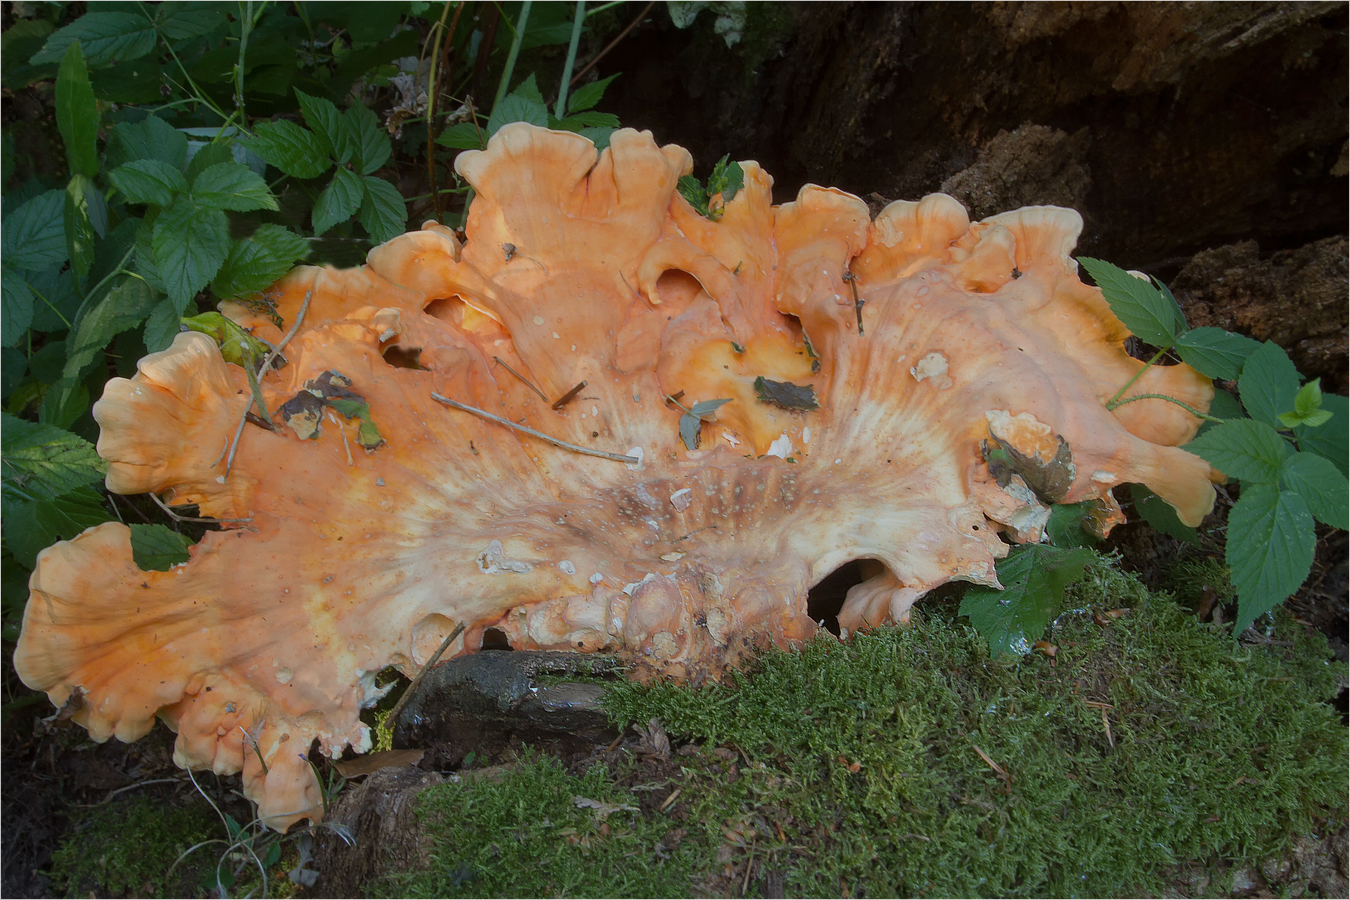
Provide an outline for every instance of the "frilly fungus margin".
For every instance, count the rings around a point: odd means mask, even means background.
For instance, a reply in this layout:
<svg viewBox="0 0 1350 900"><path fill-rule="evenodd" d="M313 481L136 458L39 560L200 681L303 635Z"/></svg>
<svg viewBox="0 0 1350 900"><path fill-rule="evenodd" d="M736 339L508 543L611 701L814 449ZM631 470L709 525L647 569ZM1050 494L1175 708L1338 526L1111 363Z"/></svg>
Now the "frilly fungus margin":
<svg viewBox="0 0 1350 900"><path fill-rule="evenodd" d="M994 566L1011 541L1039 541L1050 502L1097 501L1102 531L1121 519L1110 488L1143 482L1194 525L1213 505L1210 466L1180 449L1200 423L1177 405L1149 399L1109 412L1103 402L1144 365L1123 352L1126 331L1069 256L1082 224L1073 210L1027 207L971 225L962 206L943 194L891 205L873 221L856 196L808 184L791 204L772 206L769 177L754 164L717 223L699 216L675 189L692 162L683 148L656 146L649 132L617 131L603 153L582 137L520 124L502 128L485 151L461 154L456 168L476 189L464 246L434 223L375 248L361 270L298 267L270 292L285 327L294 327L306 294L313 300L286 351L289 364L260 378L268 410L298 409L299 426L234 430L252 396L248 378L207 336L190 332L140 362L136 378L111 380L95 410L111 491L163 493L237 526L205 536L186 564L160 574L135 567L126 527L109 522L41 553L14 662L24 681L64 705L78 689L76 718L96 740L140 738L159 716L177 731L178 764L244 775L245 791L274 828L323 815L307 755L314 741L330 756L371 744L359 710L380 698L374 675L388 665L414 673L460 621L468 626L449 654L479 650L486 628L501 629L515 647L617 651L642 674L712 675L766 644L791 645L815 634L806 591L847 560L874 559L884 571L850 590L838 621L849 630L900 620L927 590L954 579L997 585ZM1211 383L1182 365L1148 370L1138 384L1206 410ZM685 402L725 400L688 451L671 395ZM433 393L572 444L641 462L590 457L438 402ZM762 401L757 380L811 387L819 408L792 409ZM283 336L273 320L231 303L226 313L273 344ZM385 444L358 439L375 425Z"/></svg>

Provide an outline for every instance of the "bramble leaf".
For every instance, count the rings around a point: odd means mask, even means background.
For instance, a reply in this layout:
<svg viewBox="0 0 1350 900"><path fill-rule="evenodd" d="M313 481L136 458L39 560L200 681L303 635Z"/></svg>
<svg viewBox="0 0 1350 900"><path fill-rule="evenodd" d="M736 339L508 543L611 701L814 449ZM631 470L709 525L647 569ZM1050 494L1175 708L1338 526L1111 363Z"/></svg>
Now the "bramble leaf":
<svg viewBox="0 0 1350 900"><path fill-rule="evenodd" d="M108 177L111 182L124 196L129 203L139 204L144 203L167 207L179 193L188 190L187 180L179 169L165 162L155 159L140 159L128 163L110 172Z"/></svg>
<svg viewBox="0 0 1350 900"><path fill-rule="evenodd" d="M588 127L582 129L579 133L584 137L592 141L597 151L603 150L609 147L612 134L618 129L611 127Z"/></svg>
<svg viewBox="0 0 1350 900"><path fill-rule="evenodd" d="M312 214L315 235L321 235L338 223L346 221L358 211L365 196L365 186L360 176L343 167L339 167L333 179L320 195L314 206Z"/></svg>
<svg viewBox="0 0 1350 900"><path fill-rule="evenodd" d="M1213 428L1184 446L1185 450L1199 456L1229 477L1274 484L1281 464L1289 452L1289 446L1274 428L1254 420L1246 419L1226 422Z"/></svg>
<svg viewBox="0 0 1350 900"><path fill-rule="evenodd" d="M583 86L579 88L569 96L567 104L569 115L584 110L589 110L599 102L610 83L622 73L617 73L608 77Z"/></svg>
<svg viewBox="0 0 1350 900"><path fill-rule="evenodd" d="M240 140L242 144L267 162L289 175L299 178L312 178L321 175L333 165L327 146L315 133L292 122L281 120L276 122L265 122L257 124L253 137Z"/></svg>
<svg viewBox="0 0 1350 900"><path fill-rule="evenodd" d="M1049 541L1058 548L1090 548L1097 542L1096 538L1088 532L1084 526L1086 519L1094 504L1091 500L1072 504L1053 504L1050 509L1050 516L1045 529Z"/></svg>
<svg viewBox="0 0 1350 900"><path fill-rule="evenodd" d="M67 355L62 377L73 381L82 377L86 367L94 361L114 336L138 325L150 314L160 299L160 295L139 278L124 277L77 323L73 339L67 339Z"/></svg>
<svg viewBox="0 0 1350 900"><path fill-rule="evenodd" d="M1282 491L1272 484L1253 484L1244 487L1241 497L1230 511L1225 556L1239 600L1234 632L1239 634L1259 616L1272 609L1300 587L1310 572L1315 546L1313 518L1304 499L1294 491Z"/></svg>
<svg viewBox="0 0 1350 900"><path fill-rule="evenodd" d="M436 140L437 144L454 149L482 149L485 145L486 132L471 122L463 122L449 127L442 132Z"/></svg>
<svg viewBox="0 0 1350 900"><path fill-rule="evenodd" d="M230 245L228 222L223 211L197 204L188 197L180 197L158 216L153 227L154 260L167 292L181 314L193 297L215 277L225 259Z"/></svg>
<svg viewBox="0 0 1350 900"><path fill-rule="evenodd" d="M379 169L392 156L392 148L388 135L383 129L374 113L360 102L356 102L343 114L343 127L348 140L353 147L353 160L361 175L370 175Z"/></svg>
<svg viewBox="0 0 1350 900"><path fill-rule="evenodd" d="M333 157L340 164L348 161L354 148L346 138L342 123L342 115L331 101L321 98L312 97L296 89L295 94L299 102L306 121L320 145L324 154Z"/></svg>
<svg viewBox="0 0 1350 900"><path fill-rule="evenodd" d="M1207 377L1227 380L1238 379L1243 363L1261 345L1258 341L1214 327L1207 326L1193 329L1179 336L1176 343L1176 349L1182 360Z"/></svg>
<svg viewBox="0 0 1350 900"><path fill-rule="evenodd" d="M1279 414L1294 409L1294 400L1299 390L1300 380L1299 374L1283 349L1271 341L1267 341L1250 355L1244 364L1239 382L1239 392L1243 405L1251 417L1274 427L1280 427Z"/></svg>
<svg viewBox="0 0 1350 900"><path fill-rule="evenodd" d="M1344 396L1325 393L1322 398L1322 410L1332 412L1332 418L1322 426L1299 425L1294 430L1300 449L1312 452L1329 460L1345 475L1350 468L1350 404Z"/></svg>
<svg viewBox="0 0 1350 900"><path fill-rule="evenodd" d="M55 33L48 39L43 48L29 62L34 65L61 61L72 44L77 41L81 44L87 64L98 68L115 62L126 62L141 58L153 51L156 41L156 32L152 23L143 15L121 12L89 12Z"/></svg>
<svg viewBox="0 0 1350 900"><path fill-rule="evenodd" d="M234 242L228 255L211 285L213 291L220 299L230 299L265 289L291 269L296 261L307 256L310 247L305 239L279 225L263 224L248 238Z"/></svg>
<svg viewBox="0 0 1350 900"><path fill-rule="evenodd" d="M168 571L175 565L187 562L190 558L189 549L193 542L186 536L176 532L162 524L139 524L130 526L131 534L130 538L134 562L142 571Z"/></svg>
<svg viewBox="0 0 1350 900"><path fill-rule="evenodd" d="M364 190L359 217L360 223L377 243L383 243L405 232L407 223L407 208L404 199L393 185L377 177L367 175L362 177Z"/></svg>
<svg viewBox="0 0 1350 900"><path fill-rule="evenodd" d="M1299 425L1319 426L1330 420L1333 414L1330 410L1321 409L1322 397L1320 386L1320 377L1304 385L1294 397L1294 411L1282 413L1278 416L1279 421L1287 427L1292 428Z"/></svg>
<svg viewBox="0 0 1350 900"><path fill-rule="evenodd" d="M179 312L172 301L166 297L156 304L146 319L143 334L143 341L148 351L157 352L167 349L181 331L181 321Z"/></svg>
<svg viewBox="0 0 1350 900"><path fill-rule="evenodd" d="M102 197L89 177L77 174L73 176L67 186L63 212L64 228L68 252L73 270L81 278L87 275L93 262L97 237L91 215L94 211L100 213L106 229L106 209L102 207Z"/></svg>
<svg viewBox="0 0 1350 900"><path fill-rule="evenodd" d="M82 486L102 481L107 469L107 463L99 457L93 444L62 429L30 422L3 412L2 458L3 462L3 491L6 498L31 501L55 498Z"/></svg>
<svg viewBox="0 0 1350 900"><path fill-rule="evenodd" d="M543 127L548 126L548 112L542 101L512 93L508 95L494 107L488 121L487 132L489 137L494 134L505 124L520 121Z"/></svg>
<svg viewBox="0 0 1350 900"><path fill-rule="evenodd" d="M1031 651L1033 642L1040 639L1050 622L1060 611L1065 588L1083 576L1086 567L1094 558L1092 551L1084 549L1067 550L1041 544L1013 548L1007 558L997 563L998 576L1004 587L1003 591L982 587L969 588L961 602L958 613L967 617L989 644L994 657L1006 654L1021 656Z"/></svg>
<svg viewBox="0 0 1350 900"><path fill-rule="evenodd" d="M192 201L201 207L244 212L261 209L278 210L278 204L262 178L245 166L234 162L215 164L201 172L191 183Z"/></svg>
<svg viewBox="0 0 1350 900"><path fill-rule="evenodd" d="M1181 319L1180 309L1149 282L1136 277L1108 262L1086 257L1079 257L1079 261L1099 286L1114 315L1136 336L1159 348L1171 347L1176 343L1178 331L1185 327Z"/></svg>
<svg viewBox="0 0 1350 900"><path fill-rule="evenodd" d="M37 272L68 260L64 228L64 214L65 192L59 188L42 193L25 202L4 218L3 227L0 231L0 254L5 264L20 269Z"/></svg>
<svg viewBox="0 0 1350 900"><path fill-rule="evenodd" d="M1313 453L1299 452L1291 455L1283 461L1279 473L1281 486L1298 494L1307 504L1313 516L1325 524L1344 530L1350 529L1350 482L1330 461Z"/></svg>
<svg viewBox="0 0 1350 900"><path fill-rule="evenodd" d="M221 12L204 4L186 4L172 8L165 14L157 15L157 24L162 35L170 41L178 41L207 34L225 22L225 17ZM158 11L162 11L167 7L161 6Z"/></svg>
<svg viewBox="0 0 1350 900"><path fill-rule="evenodd" d="M131 162L148 159L158 160L180 171L186 167L188 140L185 135L157 116L151 115L137 124L121 123L114 126L108 140L105 164L108 169L115 170Z"/></svg>
<svg viewBox="0 0 1350 900"><path fill-rule="evenodd" d="M1196 546L1201 545L1196 530L1182 523L1173 507L1145 486L1141 484L1131 484L1130 489L1135 508L1149 525L1158 531L1183 542Z"/></svg>
<svg viewBox="0 0 1350 900"><path fill-rule="evenodd" d="M85 529L102 523L112 518L103 505L103 497L97 489L91 486L80 486L55 498L29 502L5 500L3 506L5 545L23 565L33 568L39 552L60 539L72 539Z"/></svg>
<svg viewBox="0 0 1350 900"><path fill-rule="evenodd" d="M0 272L0 284L3 307L0 316L2 331L0 335L0 345L7 348L15 346L27 331L32 323L34 315L34 296L31 289L23 277L6 266Z"/></svg>
<svg viewBox="0 0 1350 900"><path fill-rule="evenodd" d="M96 142L100 119L85 60L79 42L72 42L62 60L55 84L55 104L57 125L66 149L69 168L72 175L91 177L98 173L98 158Z"/></svg>

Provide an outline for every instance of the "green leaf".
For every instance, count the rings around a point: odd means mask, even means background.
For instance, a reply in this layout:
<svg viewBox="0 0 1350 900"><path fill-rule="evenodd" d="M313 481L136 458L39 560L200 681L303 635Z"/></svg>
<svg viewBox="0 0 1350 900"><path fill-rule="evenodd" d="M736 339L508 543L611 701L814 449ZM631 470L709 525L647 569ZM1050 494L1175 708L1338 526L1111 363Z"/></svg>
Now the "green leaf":
<svg viewBox="0 0 1350 900"><path fill-rule="evenodd" d="M1280 427L1279 414L1294 409L1294 399L1298 392L1301 380L1295 367L1283 349L1271 341L1267 341L1250 355L1244 364L1239 382L1239 393L1244 406L1251 417L1275 427Z"/></svg>
<svg viewBox="0 0 1350 900"><path fill-rule="evenodd" d="M1313 518L1305 501L1297 492L1279 490L1274 484L1255 484L1244 487L1240 498L1230 511L1225 555L1233 584L1238 592L1239 606L1234 632L1239 634L1259 616L1272 609L1299 588L1310 572L1315 546Z"/></svg>
<svg viewBox="0 0 1350 900"><path fill-rule="evenodd" d="M436 139L436 144L455 149L480 149L485 146L486 132L471 122L465 122L451 126L443 131Z"/></svg>
<svg viewBox="0 0 1350 900"><path fill-rule="evenodd" d="M135 270L157 291L164 291L165 287L154 258L153 237L153 227L158 218L159 212L158 208L151 208L138 226L135 237Z"/></svg>
<svg viewBox="0 0 1350 900"><path fill-rule="evenodd" d="M35 65L61 61L73 43L79 40L89 66L101 67L116 62L127 62L145 56L153 50L156 42L156 33L153 24L143 15L121 12L89 12L58 31L49 38L41 51L29 61Z"/></svg>
<svg viewBox="0 0 1350 900"><path fill-rule="evenodd" d="M684 175L677 181L677 188L681 196L701 215L708 217L708 194L702 182L693 175Z"/></svg>
<svg viewBox="0 0 1350 900"><path fill-rule="evenodd" d="M260 209L277 210L278 204L264 180L247 167L234 162L215 164L201 172L191 184L192 199L198 206L231 211L246 212Z"/></svg>
<svg viewBox="0 0 1350 900"><path fill-rule="evenodd" d="M383 243L405 232L407 221L407 211L405 201L393 185L376 177L367 175L362 178L365 190L360 211L360 223L377 243Z"/></svg>
<svg viewBox="0 0 1350 900"><path fill-rule="evenodd" d="M526 100L544 104L544 99L541 92L538 87L536 77L534 73L530 73L508 96L514 95Z"/></svg>
<svg viewBox="0 0 1350 900"><path fill-rule="evenodd" d="M168 207L179 193L187 191L188 183L182 172L177 167L157 159L141 159L130 162L111 171L108 176L109 180L124 196L130 204L149 204Z"/></svg>
<svg viewBox="0 0 1350 900"><path fill-rule="evenodd" d="M369 175L375 172L388 160L392 153L390 140L374 113L358 101L344 113L342 123L346 138L353 148L353 161L361 175Z"/></svg>
<svg viewBox="0 0 1350 900"><path fill-rule="evenodd" d="M64 377L50 387L43 396L38 418L40 423L71 431L77 421L89 412L91 404L90 391L84 383Z"/></svg>
<svg viewBox="0 0 1350 900"><path fill-rule="evenodd" d="M3 462L3 491L6 498L29 501L55 498L79 487L101 481L107 470L107 463L98 456L93 444L62 429L30 422L3 412L2 458Z"/></svg>
<svg viewBox="0 0 1350 900"><path fill-rule="evenodd" d="M589 110L599 102L610 83L622 73L617 73L608 77L580 87L570 95L567 106L569 114L584 110Z"/></svg>
<svg viewBox="0 0 1350 900"><path fill-rule="evenodd" d="M263 290L291 269L296 261L307 256L309 245L305 239L281 226L266 224L260 226L251 237L234 242L226 259L211 286L216 296L222 299L231 299Z"/></svg>
<svg viewBox="0 0 1350 900"><path fill-rule="evenodd" d="M228 222L222 210L199 206L186 197L181 197L159 215L153 227L154 260L167 292L180 314L197 293L213 279L224 261L230 246Z"/></svg>
<svg viewBox="0 0 1350 900"><path fill-rule="evenodd" d="M94 362L113 337L140 324L151 313L161 296L140 278L124 277L76 324L74 339L67 339L67 359L62 373L65 378L74 381L82 377L87 366Z"/></svg>
<svg viewBox="0 0 1350 900"><path fill-rule="evenodd" d="M1322 410L1332 412L1332 418L1321 426L1299 425L1294 430L1300 449L1315 453L1331 461L1344 475L1350 468L1350 405L1344 395L1324 394L1322 400Z"/></svg>
<svg viewBox="0 0 1350 900"><path fill-rule="evenodd" d="M28 284L22 276L5 266L0 272L0 298L4 301L0 315L0 347L13 347L21 340L33 321L35 298Z"/></svg>
<svg viewBox="0 0 1350 900"><path fill-rule="evenodd" d="M1084 549L1067 550L1040 544L1013 548L1007 558L996 563L998 576L1004 587L1003 591L980 587L968 589L961 602L958 614L968 616L975 627L988 642L994 657L1006 654L1020 656L1030 652L1034 642L1042 637L1049 623L1060 611L1065 588L1083 576L1086 567L1095 557L1092 551Z"/></svg>
<svg viewBox="0 0 1350 900"><path fill-rule="evenodd" d="M1289 446L1274 428L1255 420L1245 419L1225 422L1186 444L1183 449L1200 457L1229 477L1274 484L1281 465L1289 451Z"/></svg>
<svg viewBox="0 0 1350 900"><path fill-rule="evenodd" d="M158 160L181 172L186 167L188 140L186 136L159 117L152 115L135 124L120 123L113 127L108 140L105 164L108 169L113 170L137 160Z"/></svg>
<svg viewBox="0 0 1350 900"><path fill-rule="evenodd" d="M366 187L360 176L345 168L339 168L332 180L320 195L314 206L312 214L315 235L321 235L337 224L346 221L357 212L365 198Z"/></svg>
<svg viewBox="0 0 1350 900"><path fill-rule="evenodd" d="M86 176L77 174L72 177L67 187L63 212L64 230L66 236L67 250L73 269L80 278L87 275L93 262L97 237L90 213L89 196L95 196L98 201L102 199L92 181Z"/></svg>
<svg viewBox="0 0 1350 900"><path fill-rule="evenodd" d="M1285 459L1280 468L1279 475L1281 486L1298 494L1307 504L1312 515L1319 521L1336 528L1350 531L1350 483L1331 461L1312 453L1297 452Z"/></svg>
<svg viewBox="0 0 1350 900"><path fill-rule="evenodd" d="M599 127L618 128L621 123L617 116L609 113L588 111L568 116L551 125L558 129L579 132L588 127Z"/></svg>
<svg viewBox="0 0 1350 900"><path fill-rule="evenodd" d="M334 398L328 400L329 405L338 412L348 419L359 418L360 422L357 438L357 443L367 450L372 450L384 443L384 439L373 421L369 407L366 401L359 399Z"/></svg>
<svg viewBox="0 0 1350 900"><path fill-rule="evenodd" d="M1079 261L1097 283L1113 313L1132 333L1148 343L1160 348L1172 347L1176 342L1180 317L1180 309L1149 282L1135 277L1111 263L1081 256Z"/></svg>
<svg viewBox="0 0 1350 900"><path fill-rule="evenodd" d="M68 260L64 228L65 191L57 189L45 192L29 200L4 217L0 249L4 263L15 268L32 271L41 271Z"/></svg>
<svg viewBox="0 0 1350 900"><path fill-rule="evenodd" d="M715 166L709 178L707 191L709 195L720 195L721 207L730 202L744 186L744 172L738 161L729 161L729 156L724 156Z"/></svg>
<svg viewBox="0 0 1350 900"><path fill-rule="evenodd" d="M173 302L166 297L156 304L146 320L143 335L143 341L148 351L157 352L167 349L181 331L181 319L178 311Z"/></svg>
<svg viewBox="0 0 1350 900"><path fill-rule="evenodd" d="M679 423L679 432L682 440L688 450L696 450L698 445L698 439L701 423L701 419L697 416L686 413L681 416Z"/></svg>
<svg viewBox="0 0 1350 900"><path fill-rule="evenodd" d="M323 153L336 159L339 164L347 162L350 158L354 148L345 136L342 115L331 101L322 98L312 97L296 89L295 94L299 102L306 121L320 144Z"/></svg>
<svg viewBox="0 0 1350 900"><path fill-rule="evenodd" d="M67 330L75 318L82 301L75 291L74 272L68 268L61 270L53 268L29 277L27 283L34 296L32 328L41 331L54 332Z"/></svg>
<svg viewBox="0 0 1350 900"><path fill-rule="evenodd" d="M142 571L168 571L175 565L186 563L190 558L189 549L193 543L187 536L180 534L161 524L137 524L131 526L131 543L134 562Z"/></svg>
<svg viewBox="0 0 1350 900"><path fill-rule="evenodd" d="M1049 519L1046 526L1046 532L1048 539L1054 546L1062 548L1091 548L1098 540L1085 529L1085 522L1094 505L1093 500L1072 504L1055 504L1051 506Z"/></svg>
<svg viewBox="0 0 1350 900"><path fill-rule="evenodd" d="M592 141L598 151L603 150L609 147L612 134L618 129L607 127L588 127L582 129L579 133L584 137Z"/></svg>
<svg viewBox="0 0 1350 900"><path fill-rule="evenodd" d="M701 401L690 407L690 413L700 419L708 419L723 405L730 402L730 398L726 399L720 399Z"/></svg>
<svg viewBox="0 0 1350 900"><path fill-rule="evenodd" d="M243 139L241 143L264 160L287 174L299 178L312 178L320 175L333 166L328 149L323 141L312 132L292 122L283 120L275 122L265 122L257 124L253 137Z"/></svg>
<svg viewBox="0 0 1350 900"><path fill-rule="evenodd" d="M494 107L488 121L487 132L490 137L505 125L513 122L522 121L541 127L548 127L548 112L542 101L512 93L508 95Z"/></svg>
<svg viewBox="0 0 1350 900"><path fill-rule="evenodd" d="M4 543L18 561L30 569L34 567L38 553L58 540L74 538L85 529L109 520L111 517L103 506L103 497L96 488L86 486L77 488L57 498L28 502L10 500L7 496L3 504L4 530Z"/></svg>
<svg viewBox="0 0 1350 900"><path fill-rule="evenodd" d="M1333 412L1321 409L1322 396L1320 388L1320 377L1304 385L1295 396L1293 411L1280 414L1277 419L1289 429L1299 425L1319 426L1330 420Z"/></svg>
<svg viewBox="0 0 1350 900"><path fill-rule="evenodd" d="M236 323L217 312L208 312L192 317L179 320L182 326L190 330L207 335L216 341L226 362L256 371L270 351L270 346L255 338Z"/></svg>
<svg viewBox="0 0 1350 900"><path fill-rule="evenodd" d="M1176 349L1182 360L1207 377L1228 380L1237 379L1241 372L1243 363L1261 344L1253 339L1213 327L1200 327L1184 333L1177 339Z"/></svg>
<svg viewBox="0 0 1350 900"><path fill-rule="evenodd" d="M72 42L64 56L57 77L55 89L56 121L66 149L69 168L72 175L94 176L98 171L98 160L96 140L100 122L100 117L79 42Z"/></svg>
<svg viewBox="0 0 1350 900"><path fill-rule="evenodd" d="M235 162L232 139L208 143L190 140L188 146L189 163L185 172L187 181L192 184L200 174L212 166Z"/></svg>
<svg viewBox="0 0 1350 900"><path fill-rule="evenodd" d="M185 4L173 8L157 17L157 23L161 34L170 41L178 41L207 34L226 22L221 12L205 4ZM165 10L166 6L160 6L159 10Z"/></svg>
<svg viewBox="0 0 1350 900"><path fill-rule="evenodd" d="M1173 507L1142 484L1130 484L1131 495L1136 509L1147 523L1157 531L1194 546L1200 546L1197 530L1182 523Z"/></svg>

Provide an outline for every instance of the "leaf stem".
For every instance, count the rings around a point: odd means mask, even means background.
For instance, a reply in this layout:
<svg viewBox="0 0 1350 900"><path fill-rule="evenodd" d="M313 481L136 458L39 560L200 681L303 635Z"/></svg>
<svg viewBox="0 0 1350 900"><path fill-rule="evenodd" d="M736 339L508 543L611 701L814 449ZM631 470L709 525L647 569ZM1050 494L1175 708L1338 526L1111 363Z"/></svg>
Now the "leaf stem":
<svg viewBox="0 0 1350 900"><path fill-rule="evenodd" d="M1155 399L1164 400L1180 406L1198 418L1209 422L1221 423L1225 420L1201 412L1176 398L1167 395L1147 393L1132 396L1123 400L1118 401L1107 407L1113 410L1126 404L1145 399Z"/></svg>
<svg viewBox="0 0 1350 900"><path fill-rule="evenodd" d="M307 291L292 327L272 350L263 361L260 369L264 374L268 371L285 346L298 330L304 318L312 298L313 290ZM226 466L225 477L229 475L247 417L253 405L251 401L246 404L231 442ZM257 398L261 404L261 397Z"/></svg>
<svg viewBox="0 0 1350 900"><path fill-rule="evenodd" d="M1113 410L1119 405L1120 399L1133 384L1171 348L1167 347L1161 349L1151 357L1107 403L1105 407L1109 410Z"/></svg>
<svg viewBox="0 0 1350 900"><path fill-rule="evenodd" d="M566 115L569 84L574 65L580 37L586 16L585 11L585 0L577 0L570 43L559 88L554 115L560 120Z"/></svg>

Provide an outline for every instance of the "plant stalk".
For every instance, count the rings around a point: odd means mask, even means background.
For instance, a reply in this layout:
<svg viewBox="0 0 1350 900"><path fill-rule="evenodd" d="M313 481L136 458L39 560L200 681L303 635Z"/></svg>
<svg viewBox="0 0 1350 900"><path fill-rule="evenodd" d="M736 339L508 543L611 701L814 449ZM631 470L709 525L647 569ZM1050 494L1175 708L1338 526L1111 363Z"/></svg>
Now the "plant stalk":
<svg viewBox="0 0 1350 900"><path fill-rule="evenodd" d="M515 64L520 50L532 5L532 0L524 0L518 19L515 24L513 40L497 92L494 98L493 109L495 110L505 97L508 91Z"/></svg>
<svg viewBox="0 0 1350 900"><path fill-rule="evenodd" d="M570 43L560 84L555 110L555 116L561 120L566 114L568 94L570 81L585 17L585 0L577 0Z"/></svg>

